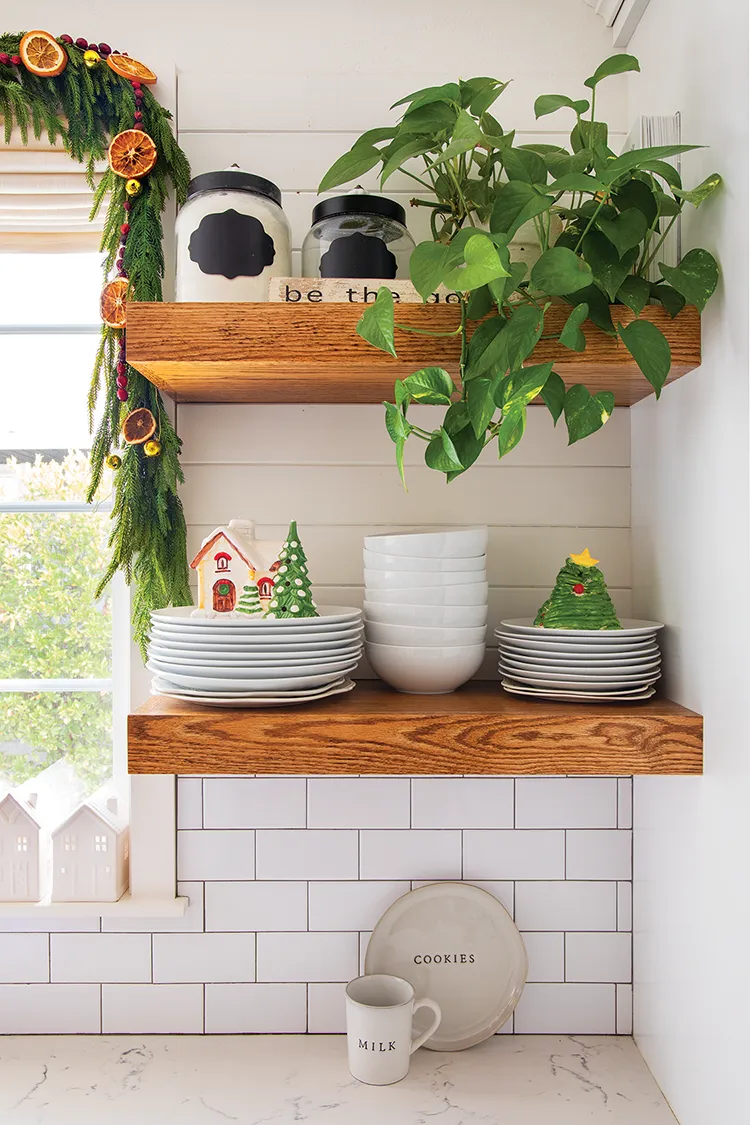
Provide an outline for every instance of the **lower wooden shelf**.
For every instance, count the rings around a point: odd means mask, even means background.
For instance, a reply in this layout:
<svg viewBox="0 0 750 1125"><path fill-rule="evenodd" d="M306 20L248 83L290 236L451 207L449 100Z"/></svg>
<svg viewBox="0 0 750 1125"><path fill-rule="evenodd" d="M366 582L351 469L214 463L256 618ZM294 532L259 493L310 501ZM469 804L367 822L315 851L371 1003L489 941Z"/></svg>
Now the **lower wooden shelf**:
<svg viewBox="0 0 750 1125"><path fill-rule="evenodd" d="M128 718L128 772L136 774L421 774L702 774L703 718L678 704L657 697L645 703L580 705L528 700L505 693L496 682L473 682L446 696L413 696L397 693L379 681L361 682L351 693L306 706L265 710L215 709L161 696L154 697Z"/></svg>

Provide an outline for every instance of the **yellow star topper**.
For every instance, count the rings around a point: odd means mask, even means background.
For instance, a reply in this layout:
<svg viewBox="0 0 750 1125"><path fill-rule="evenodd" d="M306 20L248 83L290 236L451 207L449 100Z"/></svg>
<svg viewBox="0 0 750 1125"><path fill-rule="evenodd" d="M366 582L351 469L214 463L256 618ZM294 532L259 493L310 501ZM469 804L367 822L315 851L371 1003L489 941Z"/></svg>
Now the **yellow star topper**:
<svg viewBox="0 0 750 1125"><path fill-rule="evenodd" d="M599 560L592 557L588 548L585 548L583 552L579 554L571 554L569 557L574 564L586 567L593 567L598 564Z"/></svg>

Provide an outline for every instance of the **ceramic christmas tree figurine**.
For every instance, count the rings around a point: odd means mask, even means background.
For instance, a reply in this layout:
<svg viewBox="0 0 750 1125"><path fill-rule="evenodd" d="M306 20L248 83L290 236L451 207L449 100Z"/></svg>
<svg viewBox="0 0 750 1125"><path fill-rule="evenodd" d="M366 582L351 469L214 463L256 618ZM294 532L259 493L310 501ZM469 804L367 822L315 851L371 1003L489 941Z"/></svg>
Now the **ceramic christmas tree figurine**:
<svg viewBox="0 0 750 1125"><path fill-rule="evenodd" d="M581 554L571 554L559 572L552 593L539 610L534 625L550 628L591 630L616 629L621 628L614 606L608 592L602 572L596 567L599 560L592 558L587 547Z"/></svg>
<svg viewBox="0 0 750 1125"><path fill-rule="evenodd" d="M279 566L276 572L272 595L265 617L270 618L299 618L319 616L315 603L312 598L311 587L306 564L307 559L297 531L296 521L291 522L286 541L279 555Z"/></svg>
<svg viewBox="0 0 750 1125"><path fill-rule="evenodd" d="M245 585L241 596L236 608L238 613L254 616L261 616L263 613L263 607L259 595L257 583L252 583L249 585Z"/></svg>

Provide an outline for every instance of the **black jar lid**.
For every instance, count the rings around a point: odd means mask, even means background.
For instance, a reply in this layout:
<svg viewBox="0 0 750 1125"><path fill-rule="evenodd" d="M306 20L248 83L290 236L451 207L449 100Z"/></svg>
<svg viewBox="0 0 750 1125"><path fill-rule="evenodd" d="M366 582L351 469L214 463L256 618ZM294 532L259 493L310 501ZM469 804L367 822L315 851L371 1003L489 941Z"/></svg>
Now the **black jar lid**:
<svg viewBox="0 0 750 1125"><path fill-rule="evenodd" d="M230 168L222 170L201 174L190 181L187 192L188 200L203 192L209 191L234 190L268 197L281 207L282 202L282 195L278 186L265 178L243 171L238 168Z"/></svg>
<svg viewBox="0 0 750 1125"><path fill-rule="evenodd" d="M312 214L312 224L314 225L321 220L335 216L355 213L376 215L394 220L404 226L406 225L406 217L404 208L394 201L383 196L352 193L320 201L314 208Z"/></svg>

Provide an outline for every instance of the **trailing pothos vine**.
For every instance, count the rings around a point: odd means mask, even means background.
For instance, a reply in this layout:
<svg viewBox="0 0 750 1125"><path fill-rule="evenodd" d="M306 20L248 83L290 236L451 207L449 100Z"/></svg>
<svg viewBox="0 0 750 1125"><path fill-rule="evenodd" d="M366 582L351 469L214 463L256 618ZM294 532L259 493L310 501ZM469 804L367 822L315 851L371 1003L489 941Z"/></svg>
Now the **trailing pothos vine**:
<svg viewBox="0 0 750 1125"><path fill-rule="evenodd" d="M698 207L721 184L716 173L692 190L684 190L678 170L666 159L697 146L675 145L636 149L617 156L609 147L607 124L595 118L596 88L607 76L641 69L634 56L619 54L606 59L584 83L591 96L575 100L560 94L541 95L535 102L536 118L562 110L575 115L569 148L546 144L514 145L515 137L489 111L508 84L486 76L419 90L394 104L407 107L396 126L369 130L331 167L319 187L322 191L350 181L381 164L381 187L397 170L417 182L423 195L411 203L430 208L433 240L418 244L410 259L410 278L425 302L441 284L459 292L461 320L454 332L440 333L395 322L392 291L383 286L356 326L360 336L395 357L395 330L461 337L458 396L449 372L430 365L395 384L395 402L383 404L402 479L404 447L410 436L426 441L425 461L450 481L470 468L488 442L495 442L501 458L523 438L527 406L540 395L556 423L563 414L571 444L601 428L615 408L612 391L591 392L582 383L567 387L550 362L526 365L539 339L555 339L575 353L585 350L584 320L620 339L658 397L671 369L671 351L663 332L643 314L647 304L657 302L674 318L688 302L702 309L719 281L717 263L705 249L692 249L676 267L659 261L663 243L686 203ZM411 403L441 404L447 408L441 426L427 431L408 419ZM532 223L540 253L533 266L514 258L514 240L523 225ZM571 309L559 331L551 331L546 314L553 303ZM481 321L470 334L469 322Z"/></svg>
<svg viewBox="0 0 750 1125"><path fill-rule="evenodd" d="M156 388L128 363L126 348L126 300L161 301L164 270L161 217L170 188L183 203L189 179L189 165L172 134L169 115L148 88L157 78L146 66L106 45L35 31L26 34L0 34L0 105L6 145L15 125L25 145L31 132L38 140L45 133L51 145L59 141L75 160L84 164L93 195L92 219L106 206L101 245L105 283L101 311L103 326L89 394L90 421L97 419L92 445L89 502L95 499L105 466L113 470L114 495L109 565L99 585L99 595L119 569L133 588L133 624L135 637L144 652L150 609L191 603L187 570L185 520L176 487L183 479L179 463L180 443ZM108 167L97 178L97 164L107 159Z"/></svg>

